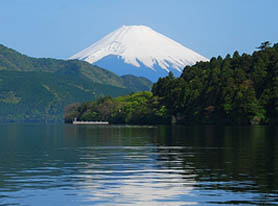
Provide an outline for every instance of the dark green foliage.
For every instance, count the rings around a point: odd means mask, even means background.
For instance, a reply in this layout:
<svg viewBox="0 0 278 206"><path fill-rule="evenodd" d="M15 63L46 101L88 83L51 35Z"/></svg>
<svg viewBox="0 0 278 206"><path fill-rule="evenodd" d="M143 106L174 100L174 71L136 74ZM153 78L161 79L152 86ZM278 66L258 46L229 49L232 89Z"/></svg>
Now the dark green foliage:
<svg viewBox="0 0 278 206"><path fill-rule="evenodd" d="M278 99L277 95L278 75L278 43L271 47L268 42L262 44L260 51L255 52L251 55L243 54L240 56L238 52L234 53L232 59L229 54L223 59L220 57L211 59L210 62L200 62L193 66L185 68L180 78L167 77L160 79L154 85L152 91L155 96L159 96L170 113L175 116L178 123L185 124L197 123L202 124L265 124L277 122L278 114Z"/></svg>
<svg viewBox="0 0 278 206"><path fill-rule="evenodd" d="M68 61L42 58L40 59L28 57L19 53L0 44L0 121L62 121L64 109L66 105L78 102L93 100L103 96L110 95L114 97L121 95L126 95L130 93L141 89L150 90L151 85L147 84L139 78L137 82L136 77L132 77L136 83L130 90L126 85L126 79L118 76L113 73L81 61L75 60Z"/></svg>
<svg viewBox="0 0 278 206"><path fill-rule="evenodd" d="M264 50L271 47L271 43L268 41L262 43L261 44L259 47L256 47L261 50Z"/></svg>

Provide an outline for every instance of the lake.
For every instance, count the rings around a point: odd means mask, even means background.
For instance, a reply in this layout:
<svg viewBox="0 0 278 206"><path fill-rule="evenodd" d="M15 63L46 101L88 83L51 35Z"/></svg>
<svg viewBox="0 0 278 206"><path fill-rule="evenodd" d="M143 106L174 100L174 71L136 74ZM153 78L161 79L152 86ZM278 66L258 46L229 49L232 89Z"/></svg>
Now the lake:
<svg viewBox="0 0 278 206"><path fill-rule="evenodd" d="M120 126L92 126L22 124L1 124L0 129L0 205L72 205L167 205L278 205L278 127L200 127L164 126L154 127Z"/></svg>

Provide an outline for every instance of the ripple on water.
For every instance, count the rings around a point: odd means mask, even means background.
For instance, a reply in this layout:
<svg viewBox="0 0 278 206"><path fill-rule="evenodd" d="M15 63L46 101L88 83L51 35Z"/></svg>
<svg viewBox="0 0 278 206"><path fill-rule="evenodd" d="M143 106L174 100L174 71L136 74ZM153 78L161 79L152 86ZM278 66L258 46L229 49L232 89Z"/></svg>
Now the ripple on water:
<svg viewBox="0 0 278 206"><path fill-rule="evenodd" d="M24 142L21 135L9 139L17 148L12 150L1 147L1 154L8 158L0 160L0 205L100 205L222 205L255 205L259 204L272 205L277 205L277 186L271 183L276 178L267 181L269 177L276 177L277 169L274 165L262 166L266 164L265 156L256 157L258 149L260 156L267 153L274 160L278 160L277 155L269 152L278 150L277 143L272 142L272 150L266 149L262 151L262 145L272 139L263 137L252 139L246 137L239 139L239 133L231 137L221 133L221 141L214 136L204 136L200 137L189 130L180 134L176 131L161 137L161 131L154 128L143 128L140 132L141 136L137 133L139 128L133 127L114 127L110 128L74 127L69 126L58 129L48 132L52 136L42 136L47 134L43 127L36 131L39 135L35 138L25 137ZM116 130L116 134L113 138L113 130ZM43 140L38 140L41 134ZM105 142L103 139L110 140ZM20 144L16 145L17 140Z"/></svg>

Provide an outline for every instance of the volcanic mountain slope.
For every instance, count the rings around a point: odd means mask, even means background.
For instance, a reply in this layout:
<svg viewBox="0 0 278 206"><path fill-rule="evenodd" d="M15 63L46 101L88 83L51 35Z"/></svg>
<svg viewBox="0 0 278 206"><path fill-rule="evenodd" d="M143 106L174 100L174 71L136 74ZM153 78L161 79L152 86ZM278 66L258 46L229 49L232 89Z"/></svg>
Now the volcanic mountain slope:
<svg viewBox="0 0 278 206"><path fill-rule="evenodd" d="M186 65L192 65L200 61L208 61L208 59L185 47L173 40L157 32L146 26L122 26L122 27L111 33L80 52L69 58L83 60L110 70L118 75L133 74L133 75L146 77L154 81L159 77L167 75L171 70L176 76L180 75Z"/></svg>

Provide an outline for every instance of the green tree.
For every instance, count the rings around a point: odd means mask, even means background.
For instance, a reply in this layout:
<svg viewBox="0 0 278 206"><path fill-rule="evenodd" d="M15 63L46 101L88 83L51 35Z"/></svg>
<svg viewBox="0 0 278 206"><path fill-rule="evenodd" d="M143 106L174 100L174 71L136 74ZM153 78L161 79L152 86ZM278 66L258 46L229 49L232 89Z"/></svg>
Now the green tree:
<svg viewBox="0 0 278 206"><path fill-rule="evenodd" d="M265 41L264 43L263 41L259 47L257 47L257 49L264 50L265 50L271 47L271 43L269 41Z"/></svg>

